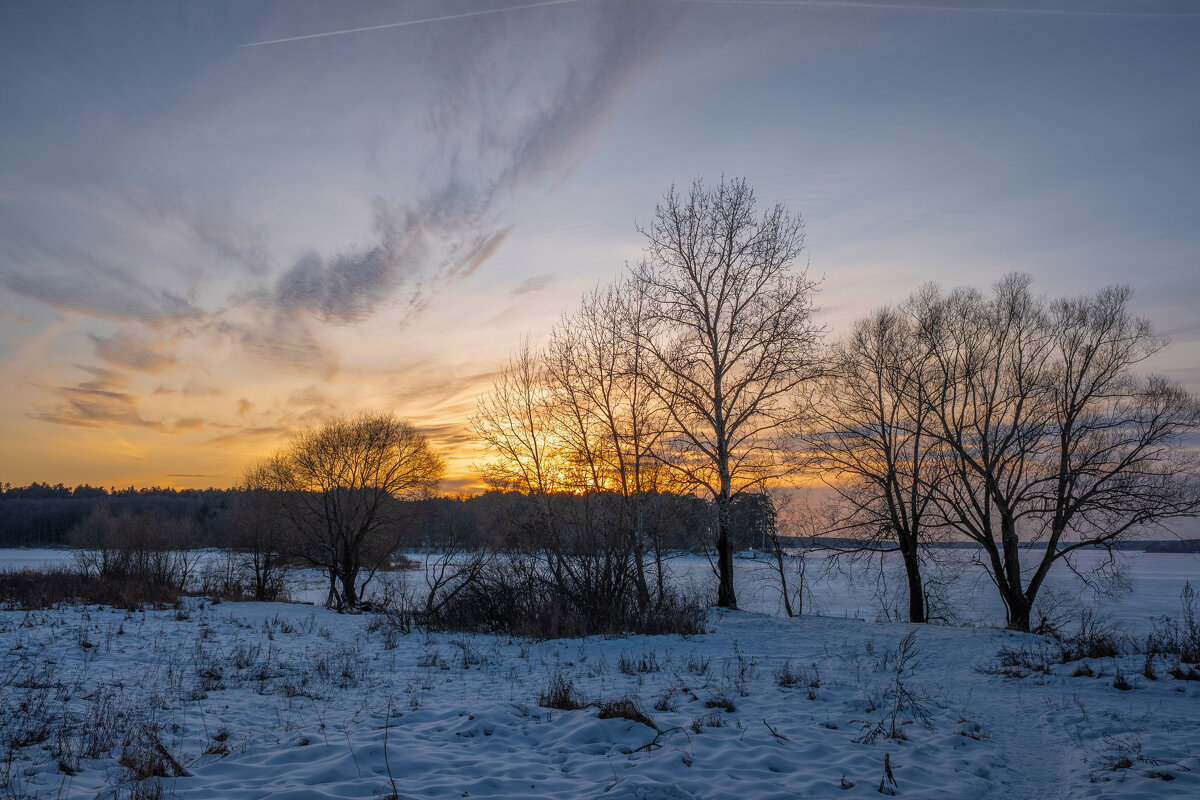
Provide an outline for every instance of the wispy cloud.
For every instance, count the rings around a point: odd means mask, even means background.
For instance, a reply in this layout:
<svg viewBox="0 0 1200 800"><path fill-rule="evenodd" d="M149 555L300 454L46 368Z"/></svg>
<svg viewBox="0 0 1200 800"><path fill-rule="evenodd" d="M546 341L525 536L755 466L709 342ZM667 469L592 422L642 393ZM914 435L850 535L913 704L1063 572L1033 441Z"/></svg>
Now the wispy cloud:
<svg viewBox="0 0 1200 800"><path fill-rule="evenodd" d="M191 263L222 268L252 275L266 275L274 264L266 229L247 208L234 202L228 195L178 190L150 189L143 187L122 187L111 200L124 205L113 213L126 211L139 216L155 235L172 234L181 247L196 254Z"/></svg>
<svg viewBox="0 0 1200 800"><path fill-rule="evenodd" d="M100 318L158 323L199 317L200 311L188 299L169 289L151 285L129 268L90 254L66 242L47 243L30 234L9 231L0 244L0 284L9 290L60 309L73 311Z"/></svg>
<svg viewBox="0 0 1200 800"><path fill-rule="evenodd" d="M380 304L390 299L396 289L423 269L429 253L427 238L435 232L430 230L433 221L447 213L437 207L412 210L399 210L380 197L373 201L373 229L379 242L368 248L326 258L313 251L299 259L277 282L271 300L284 310L308 310L324 320L341 323L351 323L363 320Z"/></svg>
<svg viewBox="0 0 1200 800"><path fill-rule="evenodd" d="M155 344L125 332L120 332L109 336L100 336L94 335L89 337L97 356L105 361L118 366L149 373L159 373L175 365L178 361L174 356L163 352Z"/></svg>
<svg viewBox="0 0 1200 800"><path fill-rule="evenodd" d="M551 285L556 281L556 276L549 274L543 274L528 278L520 283L509 292L510 298L517 298L536 293L546 288Z"/></svg>
<svg viewBox="0 0 1200 800"><path fill-rule="evenodd" d="M51 407L32 412L30 416L41 420L72 427L104 427L111 424L136 426L164 432L168 429L162 422L143 417L140 410L141 400L137 395L122 391L128 384L127 377L116 371L80 365L82 369L93 377L74 386L55 387L52 392L55 402Z"/></svg>
<svg viewBox="0 0 1200 800"><path fill-rule="evenodd" d="M436 425L430 432L441 447L460 448L468 442L461 418L484 382L476 364L455 373L442 366L416 367L399 382L356 383L361 354L341 349L377 326L408 326L408 336L433 306L496 257L525 218L522 210L569 174L587 151L625 89L652 64L681 19L677 7L574 2L569 10L505 14L494 8L462 15L462 23L421 32L436 38L436 64L388 58L371 64L408 65L394 75L335 71L339 86L353 84L363 100L333 122L328 110L341 105L315 91L313 140L272 129L212 130L213 119L244 125L242 105L227 109L212 96L180 96L175 119L158 122L160 132L193 141L197 127L234 151L248 175L215 172L197 181L194 165L147 176L142 152L125 152L128 163L103 180L47 188L42 204L56 212L0 222L0 287L65 311L74 331L62 334L56 347L71 337L91 360L89 378L77 383L59 376L42 382L32 417L66 427L136 428L220 447L266 448L297 427L375 398L399 404ZM256 59L295 67L300 49L282 46L229 56L231 72ZM260 88L263 98L291 109L291 79L272 74ZM539 275L514 288L512 298L526 298L552 285L555 276ZM370 141L369 154L352 147L333 155L326 143L356 136ZM277 176L286 187L255 183L260 174ZM293 160L285 163L275 151L277 139ZM521 3L521 9L569 3ZM349 163L345 151L353 151L363 163ZM270 148L257 145L266 130ZM394 369L401 355L382 365Z"/></svg>
<svg viewBox="0 0 1200 800"><path fill-rule="evenodd" d="M287 429L281 426L269 425L242 428L207 439L205 444L228 445L237 445L249 442L259 442L270 437L277 437L286 433Z"/></svg>
<svg viewBox="0 0 1200 800"><path fill-rule="evenodd" d="M231 309L234 313L222 314L211 324L204 327L200 332L226 338L241 354L276 371L315 373L327 376L335 375L338 364L338 356L320 340L319 327L313 324L313 320L300 313L244 306Z"/></svg>

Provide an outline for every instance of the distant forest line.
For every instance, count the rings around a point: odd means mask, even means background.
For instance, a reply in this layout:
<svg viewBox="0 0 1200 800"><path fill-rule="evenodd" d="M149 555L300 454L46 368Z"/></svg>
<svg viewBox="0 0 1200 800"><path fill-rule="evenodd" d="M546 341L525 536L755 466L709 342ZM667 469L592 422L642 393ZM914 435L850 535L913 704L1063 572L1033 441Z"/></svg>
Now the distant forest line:
<svg viewBox="0 0 1200 800"><path fill-rule="evenodd" d="M189 547L228 547L233 532L230 512L248 492L243 489L177 489L165 487L107 489L88 485L75 486L34 482L26 487L0 483L0 547L63 547L72 545L72 535L95 512L103 508L113 515L129 514L150 520L184 523ZM518 533L512 529L513 507L525 498L517 492L491 491L470 497L432 497L410 500L394 500L388 524L400 529L398 539L404 547L437 549L449 536L475 547L502 547ZM652 522L664 547L674 550L702 550L711 525L711 504L697 496L655 492L650 499L658 511ZM739 501L733 517L742 549L761 544L765 517L760 496L748 495ZM596 503L596 499L565 495L560 500L574 504Z"/></svg>
<svg viewBox="0 0 1200 800"><path fill-rule="evenodd" d="M0 485L0 548L70 547L72 532L98 508L105 507L114 514L128 513L187 523L191 533L190 547L225 547L230 542L227 527L229 510L245 489L177 489L169 487L102 487L83 484L76 486L35 482L26 486ZM504 492L488 492L478 496L396 501L409 509L395 518L408 529L402 539L413 548L436 548L447 524L465 525L476 545L482 547L496 541L495 532L503 532L506 517L501 508ZM705 549L705 542L711 540L712 515L709 502L694 496L667 494L659 502L671 505L673 521L664 532L669 549L697 552ZM765 517L757 507L758 495L746 495L735 514L734 537L739 551L761 547ZM1165 553L1200 553L1200 539L1128 540L1112 544L1113 549ZM779 535L786 547L814 547L842 550L879 545L852 537ZM978 548L975 542L963 541L931 544L939 548ZM1029 548L1041 549L1045 543L1030 543Z"/></svg>

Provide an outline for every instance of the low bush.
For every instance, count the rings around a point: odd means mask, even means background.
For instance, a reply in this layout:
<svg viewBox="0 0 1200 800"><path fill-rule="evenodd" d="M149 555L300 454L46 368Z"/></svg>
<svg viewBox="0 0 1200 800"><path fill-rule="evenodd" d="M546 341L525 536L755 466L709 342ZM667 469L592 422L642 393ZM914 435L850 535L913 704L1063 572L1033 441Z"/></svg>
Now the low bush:
<svg viewBox="0 0 1200 800"><path fill-rule="evenodd" d="M1095 673L1087 661L1083 661L1071 672L1071 677L1095 677Z"/></svg>
<svg viewBox="0 0 1200 800"><path fill-rule="evenodd" d="M728 724L724 718L718 713L714 711L702 716L693 718L691 722L691 728L694 733L698 734L702 733L703 728L717 728L726 727Z"/></svg>
<svg viewBox="0 0 1200 800"><path fill-rule="evenodd" d="M1181 593L1181 614L1178 619L1167 616L1158 619L1146 642L1146 651L1150 653L1175 656L1182 662L1193 664L1200 664L1200 616L1197 593L1187 581Z"/></svg>
<svg viewBox="0 0 1200 800"><path fill-rule="evenodd" d="M513 558L481 570L470 583L456 588L454 595L436 606L436 610L419 618L417 623L429 630L502 633L508 635L537 639L570 638L598 635L638 634L645 635L698 634L704 632L705 605L699 598L670 591L654 599L646 608L639 608L633 596L619 595L597 599L601 595L573 591L563 582L549 579L532 559Z"/></svg>
<svg viewBox="0 0 1200 800"><path fill-rule="evenodd" d="M718 708L730 713L736 712L736 705L726 692L721 691L707 699L704 704L706 708L714 709Z"/></svg>
<svg viewBox="0 0 1200 800"><path fill-rule="evenodd" d="M1001 647L997 653L995 661L978 667L977 671L983 674L1001 675L1018 679L1025 678L1035 673L1051 674L1051 666L1049 657L1044 647L1034 649L1026 645L1019 648Z"/></svg>
<svg viewBox="0 0 1200 800"><path fill-rule="evenodd" d="M1078 624L1068 633L1056 633L1055 638L1060 651L1058 659L1062 664L1083 659L1111 658L1120 655L1122 648L1121 636L1106 618L1096 614L1088 608L1080 613Z"/></svg>
<svg viewBox="0 0 1200 800"><path fill-rule="evenodd" d="M1183 664L1179 663L1169 670L1169 674L1174 678L1178 680L1196 681L1200 681L1200 672L1194 668L1189 666L1185 668Z"/></svg>

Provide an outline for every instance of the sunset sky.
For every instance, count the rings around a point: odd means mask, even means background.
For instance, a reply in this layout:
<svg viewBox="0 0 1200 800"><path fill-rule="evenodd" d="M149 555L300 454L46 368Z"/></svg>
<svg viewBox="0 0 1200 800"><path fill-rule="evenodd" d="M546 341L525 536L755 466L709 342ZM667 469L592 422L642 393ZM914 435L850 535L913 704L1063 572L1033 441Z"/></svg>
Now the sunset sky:
<svg viewBox="0 0 1200 800"><path fill-rule="evenodd" d="M763 203L781 201L806 220L809 273L823 277L819 319L835 334L876 305L898 301L925 280L984 287L1009 270L1029 271L1043 293L1077 293L1118 281L1134 286L1134 307L1173 339L1151 366L1198 392L1200 382L1200 6L1185 0L1016 0L974 9L973 4L719 0L393 0L389 2L5 2L0 19L0 482L197 487L233 485L249 462L282 444L290 432L343 411L390 408L423 428L449 457L449 489L477 486L467 420L479 395L524 332L539 338L587 289L616 277L643 252L637 229L672 182L745 175Z"/></svg>

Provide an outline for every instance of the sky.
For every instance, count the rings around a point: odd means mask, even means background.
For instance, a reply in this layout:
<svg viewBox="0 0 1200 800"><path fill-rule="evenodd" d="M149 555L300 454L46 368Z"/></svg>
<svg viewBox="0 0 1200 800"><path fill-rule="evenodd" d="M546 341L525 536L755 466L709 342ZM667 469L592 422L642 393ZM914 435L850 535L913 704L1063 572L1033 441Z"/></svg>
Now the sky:
<svg viewBox="0 0 1200 800"><path fill-rule="evenodd" d="M478 398L524 334L538 339L590 289L619 276L643 254L638 228L671 185L745 176L764 205L780 201L806 221L807 249L800 267L821 278L818 319L834 337L862 313L902 299L925 281L985 288L1008 271L1024 271L1047 295L1077 294L1116 282L1134 287L1134 308L1173 340L1148 367L1200 392L1200 7L1186 0L915 3L761 0L407 0L347 2L6 2L0 14L0 482L195 487L236 485L247 465L284 444L291 433L342 412L386 408L414 422L448 458L448 490L477 488L479 453L466 426Z"/></svg>

